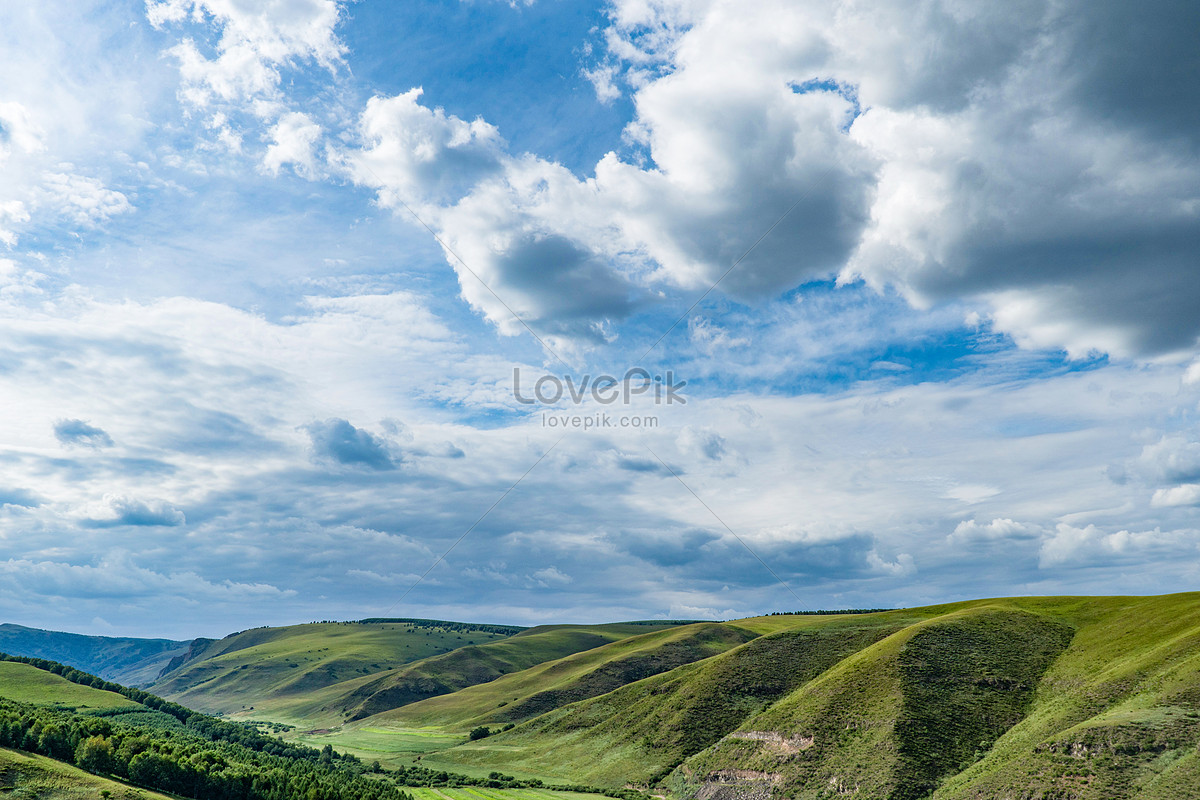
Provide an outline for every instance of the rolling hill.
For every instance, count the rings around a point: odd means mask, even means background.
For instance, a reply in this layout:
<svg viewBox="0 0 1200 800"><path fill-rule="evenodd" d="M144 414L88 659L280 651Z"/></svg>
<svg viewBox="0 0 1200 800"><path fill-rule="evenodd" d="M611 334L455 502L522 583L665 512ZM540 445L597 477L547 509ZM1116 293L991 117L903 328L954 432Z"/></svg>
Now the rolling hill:
<svg viewBox="0 0 1200 800"><path fill-rule="evenodd" d="M96 711L144 711L146 707L117 693L75 683L63 677L28 664L9 661L0 661L0 697L40 706L68 709L81 712Z"/></svg>
<svg viewBox="0 0 1200 800"><path fill-rule="evenodd" d="M358 622L329 622L253 629L236 633L197 649L188 659L162 675L151 687L157 694L208 713L231 713L252 707L268 706L283 714L292 702L306 709L322 689L342 682L355 687L362 678L380 674L402 665L445 654L462 647L499 642L525 629L511 626L474 625L426 620L366 620Z"/></svg>
<svg viewBox="0 0 1200 800"><path fill-rule="evenodd" d="M859 615L775 617L735 621L724 626L761 634L698 659L588 697L589 675L620 674L620 663L650 641L630 640L552 662L484 684L359 720L320 739L352 749L386 754L391 739L401 755L431 767L483 774L490 770L616 787L637 783L652 793L690 800L759 800L849 796L900 800L990 798L1094 799L1200 798L1200 593L1142 598L1010 598ZM490 736L468 742L461 732L475 724L488 724ZM423 750L413 745L417 735L445 737Z"/></svg>
<svg viewBox="0 0 1200 800"><path fill-rule="evenodd" d="M486 637L446 623L371 622L249 631L212 644L163 679L184 702L228 704L260 696L266 698L234 716L312 726L286 736L317 748L326 745L395 770L418 769L485 782L503 773L519 781L601 786L620 792L629 787L676 800L760 800L853 797L899 800L981 800L985 798L1080 800L1191 800L1200 796L1200 592L1157 597L1046 597L990 599L894 611L833 615L778 615L725 622L547 626ZM48 699L58 690L24 677L14 683ZM98 708L100 698L61 700Z"/></svg>
<svg viewBox="0 0 1200 800"><path fill-rule="evenodd" d="M247 630L208 644L151 685L155 693L206 713L231 714L313 728L329 727L479 684L556 659L649 632L677 627L681 623L663 621L584 625L549 625L529 629L427 620L366 620L358 622L332 622Z"/></svg>

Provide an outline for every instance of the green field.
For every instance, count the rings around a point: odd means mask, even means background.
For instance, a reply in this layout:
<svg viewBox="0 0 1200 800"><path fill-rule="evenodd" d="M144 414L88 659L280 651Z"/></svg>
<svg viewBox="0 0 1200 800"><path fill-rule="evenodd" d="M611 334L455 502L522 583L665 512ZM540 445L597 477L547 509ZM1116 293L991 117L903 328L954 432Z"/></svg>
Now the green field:
<svg viewBox="0 0 1200 800"><path fill-rule="evenodd" d="M494 789L478 787L410 788L405 790L413 795L414 800L597 800L598 795L540 789Z"/></svg>
<svg viewBox="0 0 1200 800"><path fill-rule="evenodd" d="M102 791L108 791L112 800L168 800L169 796L93 775L68 764L38 755L0 748L0 794L10 797L41 798L48 800L99 800Z"/></svg>
<svg viewBox="0 0 1200 800"><path fill-rule="evenodd" d="M0 697L36 705L75 709L81 712L112 709L144 710L144 707L119 694L73 683L60 676L29 665L15 662L0 662Z"/></svg>

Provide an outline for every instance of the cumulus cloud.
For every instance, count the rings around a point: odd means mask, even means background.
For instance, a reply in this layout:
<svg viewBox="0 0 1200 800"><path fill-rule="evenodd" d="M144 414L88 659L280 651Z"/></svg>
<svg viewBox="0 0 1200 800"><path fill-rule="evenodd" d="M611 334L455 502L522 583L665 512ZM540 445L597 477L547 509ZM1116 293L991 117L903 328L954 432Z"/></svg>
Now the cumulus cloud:
<svg viewBox="0 0 1200 800"><path fill-rule="evenodd" d="M1192 483L1200 481L1200 442L1180 434L1163 435L1157 442L1144 446L1139 456L1128 465L1128 469L1136 472L1148 480L1157 483Z"/></svg>
<svg viewBox="0 0 1200 800"><path fill-rule="evenodd" d="M322 130L308 115L298 112L290 112L283 115L269 132L273 143L267 148L262 161L263 168L275 176L283 166L290 164L300 176L312 179L316 177L317 169L315 147L321 136Z"/></svg>
<svg viewBox="0 0 1200 800"><path fill-rule="evenodd" d="M1151 499L1151 506L1156 507L1200 506L1200 483L1191 483L1168 488L1159 489L1154 492Z"/></svg>
<svg viewBox="0 0 1200 800"><path fill-rule="evenodd" d="M1044 569L1059 567L1082 567L1105 563L1117 563L1165 556L1170 553L1194 558L1196 547L1193 531L1164 531L1157 529L1141 532L1133 532L1123 529L1111 533L1093 524L1082 527L1060 522L1052 533L1043 540L1039 553L1039 566Z"/></svg>
<svg viewBox="0 0 1200 800"><path fill-rule="evenodd" d="M1 166L13 151L32 153L44 149L44 132L33 120L28 108L20 103L12 102L0 102L0 164Z"/></svg>
<svg viewBox="0 0 1200 800"><path fill-rule="evenodd" d="M53 429L56 439L65 446L83 446L93 448L111 447L114 443L110 435L102 429L79 419L61 419L54 422Z"/></svg>
<svg viewBox="0 0 1200 800"><path fill-rule="evenodd" d="M104 223L114 216L131 212L135 208L124 193L109 188L97 179L73 173L52 172L46 174L36 196L39 204L48 206L80 226L90 227Z"/></svg>
<svg viewBox="0 0 1200 800"><path fill-rule="evenodd" d="M189 37L170 51L179 61L183 82L182 96L194 106L207 107L213 100L230 101L274 98L281 80L281 70L297 61L309 60L329 69L337 67L345 48L334 33L343 12L338 0L273 0L269 2L248 4L227 0L148 0L146 10L149 21L158 29L190 22L203 27L212 26L220 32L211 58Z"/></svg>
<svg viewBox="0 0 1200 800"><path fill-rule="evenodd" d="M305 428L311 439L313 450L318 458L345 465L367 467L377 470L391 470L397 466L387 441L364 430L357 428L344 419L333 418L310 424Z"/></svg>
<svg viewBox="0 0 1200 800"><path fill-rule="evenodd" d="M439 233L517 312L556 334L605 340L609 324L630 314L639 289L658 287L706 288L741 258L720 289L742 299L759 298L828 274L898 288L916 305L963 298L990 308L992 325L1031 347L1149 356L1190 348L1200 332L1199 290L1189 277L1200 220L1200 166L1172 91L1154 91L1137 99L1138 115L1124 113L1107 80L1128 61L1159 86L1177 84L1188 56L1189 4L1159 0L1159 14L1144 14L1113 2L1079 12L1036 0L1000 7L986 3L904 3L868 13L837 3L647 3L617 0L610 9L608 60L591 72L603 97L612 97L617 77L631 86L637 114L626 132L649 156L647 164L629 163L610 152L584 181L537 157L509 154L492 127L419 106L419 90L370 102L361 122L372 174L355 173L381 197L442 204L426 210ZM508 333L520 330L504 309L453 260L469 300ZM382 136L378 127L385 109L402 135ZM530 289L535 275L555 290L540 297ZM1072 58L1101 44L1099 59ZM602 298L583 305L564 298Z"/></svg>

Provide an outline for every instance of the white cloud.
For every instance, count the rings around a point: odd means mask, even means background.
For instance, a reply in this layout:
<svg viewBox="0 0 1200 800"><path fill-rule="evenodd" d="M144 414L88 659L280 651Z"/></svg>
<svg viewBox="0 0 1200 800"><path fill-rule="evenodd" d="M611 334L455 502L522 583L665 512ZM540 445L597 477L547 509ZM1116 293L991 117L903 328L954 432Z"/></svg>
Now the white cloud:
<svg viewBox="0 0 1200 800"><path fill-rule="evenodd" d="M1039 566L1043 569L1093 566L1099 563L1115 563L1156 557L1177 557L1193 558L1197 547L1194 531L1163 531L1158 529L1142 532L1132 532L1124 529L1109 533L1093 524L1082 528L1065 523L1059 523L1052 534L1043 541L1039 554Z"/></svg>
<svg viewBox="0 0 1200 800"><path fill-rule="evenodd" d="M996 518L982 525L976 520L965 520L959 523L954 530L946 539L951 542L978 542L1033 539L1038 537L1042 529L1038 526L1003 518Z"/></svg>
<svg viewBox="0 0 1200 800"><path fill-rule="evenodd" d="M1143 126L1099 124L1095 97L1078 89L1079 64L1064 56L1089 34L1039 0L1004 8L985 3L909 3L868 14L841 4L629 2L614 2L607 37L611 60L589 73L608 97L619 65L633 87L637 116L627 131L650 152L650 166L629 164L611 153L596 164L594 177L581 181L536 158L484 152L474 168L456 169L446 146L400 142L386 153L372 145L379 190L427 200L467 197L430 221L518 312L563 335L608 339L597 331L630 311L618 301L580 307L533 296L525 284L528 262L572 296L590 296L596 283L707 288L790 208L794 209L722 284L723 291L744 298L760 297L830 273L899 288L918 306L961 297L990 307L994 325L1031 348L1065 348L1072 354L1153 355L1192 347L1200 330L1194 283L1186 280L1200 213L1200 160L1176 140L1159 140ZM569 262L590 265L585 270L560 270L533 255L504 259L521 240L571 242ZM507 332L519 331L504 308L462 274L466 297ZM427 111L415 130L465 128L468 123ZM390 99L418 115L413 93ZM1104 18L1106 36L1124 24L1118 13ZM459 134L463 146L473 145L476 134ZM448 173L462 178L447 191ZM1145 288L1131 293L1133 274Z"/></svg>
<svg viewBox="0 0 1200 800"><path fill-rule="evenodd" d="M1200 483L1191 483L1168 488L1159 489L1155 491L1151 499L1151 505L1156 508L1161 507L1194 506L1200 505Z"/></svg>
<svg viewBox="0 0 1200 800"><path fill-rule="evenodd" d="M621 96L621 91L615 82L617 69L611 65L602 65L592 69L585 69L582 74L592 84L598 100L603 103L610 103Z"/></svg>
<svg viewBox="0 0 1200 800"><path fill-rule="evenodd" d="M913 556L907 553L901 553L897 555L894 561L886 561L876 550L872 549L867 555L867 561L872 570L894 577L907 577L913 575L917 569Z"/></svg>
<svg viewBox="0 0 1200 800"><path fill-rule="evenodd" d="M85 525L100 527L127 526L155 526L175 527L185 524L186 519L183 513L168 502L161 500L143 500L121 495L109 494L104 496L101 503L92 505L86 512Z"/></svg>
<svg viewBox="0 0 1200 800"><path fill-rule="evenodd" d="M553 565L547 567L532 573L531 577L536 584L545 587L556 585L562 586L572 583L572 577L562 572Z"/></svg>
<svg viewBox="0 0 1200 800"><path fill-rule="evenodd" d="M123 193L106 187L97 179L73 173L53 172L45 175L37 196L39 205L49 207L81 227L90 227L104 223L114 216L132 212L134 207Z"/></svg>
<svg viewBox="0 0 1200 800"><path fill-rule="evenodd" d="M379 188L381 205L394 207L398 202L421 206L430 203L455 203L480 181L499 172L503 156L503 141L494 127L479 118L470 123L439 109L430 109L418 103L423 90L416 88L403 94L388 98L374 97L368 101L360 119L360 133L365 145L361 151L348 153L349 166L359 182Z"/></svg>
<svg viewBox="0 0 1200 800"><path fill-rule="evenodd" d="M315 149L323 131L308 115L298 112L290 112L284 114L270 130L270 135L273 141L263 156L262 166L274 176L285 165L290 164L300 176L312 179L318 176Z"/></svg>
<svg viewBox="0 0 1200 800"><path fill-rule="evenodd" d="M301 61L310 60L330 70L337 67L346 49L334 32L341 20L342 8L338 0L274 0L248 4L231 0L147 0L147 17L153 26L163 28L188 22L216 27L219 31L214 57L206 56L192 39L185 40L169 51L178 59L184 84L182 94L188 102L198 107L208 107L214 99L228 101L275 100L282 69Z"/></svg>
<svg viewBox="0 0 1200 800"><path fill-rule="evenodd" d="M1163 435L1158 441L1143 446L1140 455L1128 464L1127 469L1141 475L1150 482L1161 484L1189 483L1200 480L1200 441L1196 441L1192 437L1180 434Z"/></svg>
<svg viewBox="0 0 1200 800"><path fill-rule="evenodd" d="M14 150L26 153L34 153L45 149L44 139L46 134L32 119L29 111L24 105L14 102L0 102L0 167Z"/></svg>

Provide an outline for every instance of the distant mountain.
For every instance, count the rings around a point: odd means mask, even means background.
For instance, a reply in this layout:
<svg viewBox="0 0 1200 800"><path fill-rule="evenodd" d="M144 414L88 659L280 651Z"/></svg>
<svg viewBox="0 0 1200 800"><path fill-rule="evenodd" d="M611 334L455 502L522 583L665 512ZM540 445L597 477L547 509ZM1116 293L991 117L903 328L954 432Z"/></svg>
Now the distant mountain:
<svg viewBox="0 0 1200 800"><path fill-rule="evenodd" d="M0 652L56 661L121 684L133 686L143 686L153 681L175 656L186 653L191 643L185 641L95 636L35 629L13 624L0 624Z"/></svg>

